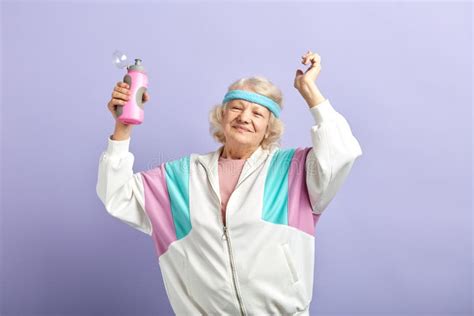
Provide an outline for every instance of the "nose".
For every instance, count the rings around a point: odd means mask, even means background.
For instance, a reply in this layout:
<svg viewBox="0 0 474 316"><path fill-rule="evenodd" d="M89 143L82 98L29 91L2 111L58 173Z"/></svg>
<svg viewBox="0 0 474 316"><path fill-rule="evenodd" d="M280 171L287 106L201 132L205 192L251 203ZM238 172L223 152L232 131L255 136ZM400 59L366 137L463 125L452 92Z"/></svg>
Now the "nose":
<svg viewBox="0 0 474 316"><path fill-rule="evenodd" d="M238 121L241 123L249 123L250 121L249 111L245 110L241 112L238 117Z"/></svg>

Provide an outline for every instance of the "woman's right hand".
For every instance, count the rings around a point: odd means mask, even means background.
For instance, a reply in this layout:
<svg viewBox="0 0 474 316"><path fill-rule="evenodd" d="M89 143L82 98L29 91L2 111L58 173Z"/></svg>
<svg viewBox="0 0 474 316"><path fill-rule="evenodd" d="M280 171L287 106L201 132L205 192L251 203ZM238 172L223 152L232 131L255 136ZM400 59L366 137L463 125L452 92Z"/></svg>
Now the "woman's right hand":
<svg viewBox="0 0 474 316"><path fill-rule="evenodd" d="M128 84L123 82L119 81L115 86L112 93L111 98L107 105L109 110L112 114L117 121L117 116L116 112L117 106L124 106L129 99L131 94ZM149 93L145 92L142 99L143 104L149 100Z"/></svg>
<svg viewBox="0 0 474 316"><path fill-rule="evenodd" d="M115 86L111 95L111 99L108 103L108 107L109 111L113 114L114 119L117 119L117 115L116 110L117 110L117 106L124 106L128 100L130 95L129 85L123 82L119 81Z"/></svg>

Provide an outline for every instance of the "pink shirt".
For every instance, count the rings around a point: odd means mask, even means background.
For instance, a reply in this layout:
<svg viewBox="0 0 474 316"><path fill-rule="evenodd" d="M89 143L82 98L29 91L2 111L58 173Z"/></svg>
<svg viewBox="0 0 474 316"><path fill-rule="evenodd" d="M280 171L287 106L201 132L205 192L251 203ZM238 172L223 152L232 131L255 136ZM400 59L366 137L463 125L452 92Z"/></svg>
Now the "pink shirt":
<svg viewBox="0 0 474 316"><path fill-rule="evenodd" d="M244 165L246 159L232 159L219 157L218 166L219 181L221 200L221 209L222 217L224 225L226 224L225 219L225 214L227 203L237 183Z"/></svg>

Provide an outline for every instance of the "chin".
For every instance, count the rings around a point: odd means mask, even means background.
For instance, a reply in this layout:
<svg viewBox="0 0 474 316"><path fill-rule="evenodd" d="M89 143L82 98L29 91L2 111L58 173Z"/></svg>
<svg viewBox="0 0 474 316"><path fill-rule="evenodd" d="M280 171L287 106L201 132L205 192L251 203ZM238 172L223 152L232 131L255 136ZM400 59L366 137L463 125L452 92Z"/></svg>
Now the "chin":
<svg viewBox="0 0 474 316"><path fill-rule="evenodd" d="M244 136L239 134L237 135L232 135L231 139L232 138L234 142L243 145L248 145L252 143L253 142L246 137L241 137Z"/></svg>

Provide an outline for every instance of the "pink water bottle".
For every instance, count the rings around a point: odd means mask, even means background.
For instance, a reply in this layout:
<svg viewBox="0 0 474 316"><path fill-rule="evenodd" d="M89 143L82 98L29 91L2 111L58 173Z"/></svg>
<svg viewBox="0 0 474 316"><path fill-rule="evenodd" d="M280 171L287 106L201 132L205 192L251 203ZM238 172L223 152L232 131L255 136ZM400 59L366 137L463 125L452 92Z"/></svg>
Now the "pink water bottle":
<svg viewBox="0 0 474 316"><path fill-rule="evenodd" d="M144 119L144 105L142 101L143 95L147 89L148 85L148 78L140 59L135 59L135 64L127 67L128 72L124 77L123 81L129 85L129 89L131 93L129 100L122 106L117 106L116 112L117 118L119 121L125 124L129 124L138 125L142 123Z"/></svg>

